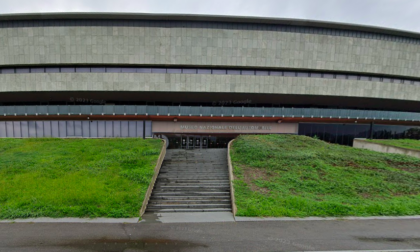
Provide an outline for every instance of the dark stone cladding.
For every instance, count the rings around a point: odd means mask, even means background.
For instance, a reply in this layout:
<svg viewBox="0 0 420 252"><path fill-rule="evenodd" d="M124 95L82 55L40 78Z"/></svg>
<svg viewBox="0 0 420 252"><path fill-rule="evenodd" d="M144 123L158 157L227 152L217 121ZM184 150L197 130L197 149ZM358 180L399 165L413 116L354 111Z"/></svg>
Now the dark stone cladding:
<svg viewBox="0 0 420 252"><path fill-rule="evenodd" d="M379 27L331 22L308 20L255 17L233 16L197 15L175 14L147 14L125 13L34 13L30 14L6 14L0 15L0 28L21 27L78 26L130 26L153 27L176 27L218 29L255 30L275 31L325 35L351 37L364 38L415 44L420 44L420 34L413 32Z"/></svg>

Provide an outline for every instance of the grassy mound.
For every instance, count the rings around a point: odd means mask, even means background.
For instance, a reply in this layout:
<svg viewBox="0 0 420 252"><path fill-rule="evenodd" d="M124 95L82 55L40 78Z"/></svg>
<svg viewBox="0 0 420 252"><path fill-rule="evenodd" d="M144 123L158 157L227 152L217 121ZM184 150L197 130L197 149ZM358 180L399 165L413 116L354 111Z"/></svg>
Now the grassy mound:
<svg viewBox="0 0 420 252"><path fill-rule="evenodd" d="M162 144L160 140L152 139L51 139L0 139L0 219L40 217L136 217L142 204L144 196L153 175L153 170L158 158Z"/></svg>
<svg viewBox="0 0 420 252"><path fill-rule="evenodd" d="M369 139L366 141L371 142L386 145L398 147L403 148L416 150L420 151L420 140L408 139L402 139L394 140L396 139L384 140L375 139L369 140Z"/></svg>
<svg viewBox="0 0 420 252"><path fill-rule="evenodd" d="M385 215L392 216L420 214L420 159L401 155L381 153L332 144L304 136L288 135L266 135L256 136L248 135L238 137L234 143L230 154L233 162L235 180L234 185L236 202L239 216L284 216L295 217L318 216L378 216Z"/></svg>

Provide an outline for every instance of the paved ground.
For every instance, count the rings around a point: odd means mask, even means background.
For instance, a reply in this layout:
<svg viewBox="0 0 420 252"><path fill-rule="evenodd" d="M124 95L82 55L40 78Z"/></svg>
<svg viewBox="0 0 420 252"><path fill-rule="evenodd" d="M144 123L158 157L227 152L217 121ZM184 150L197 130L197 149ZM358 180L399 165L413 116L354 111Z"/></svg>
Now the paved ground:
<svg viewBox="0 0 420 252"><path fill-rule="evenodd" d="M197 223L156 223L120 224L80 223L0 223L0 251L103 251L107 252L118 251L260 251L345 250L379 250L410 249L420 251L420 220L366 220L316 221L273 221L251 222Z"/></svg>

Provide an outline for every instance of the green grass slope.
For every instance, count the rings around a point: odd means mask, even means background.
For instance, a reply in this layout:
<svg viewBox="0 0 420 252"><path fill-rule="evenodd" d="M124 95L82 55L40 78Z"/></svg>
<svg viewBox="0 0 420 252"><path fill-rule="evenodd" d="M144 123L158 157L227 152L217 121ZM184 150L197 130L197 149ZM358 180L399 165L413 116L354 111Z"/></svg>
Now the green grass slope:
<svg viewBox="0 0 420 252"><path fill-rule="evenodd" d="M138 217L145 193L153 175L153 170L158 158L162 144L160 140L154 139L60 139L49 138L51 139L0 139L0 219L40 217Z"/></svg>
<svg viewBox="0 0 420 252"><path fill-rule="evenodd" d="M387 154L370 151L332 144L304 136L290 135L266 135L256 136L248 135L239 137L234 141L230 155L233 163L235 180L234 185L238 216L280 216L296 217L319 216L385 216L416 215L420 214L420 159L394 154Z"/></svg>
<svg viewBox="0 0 420 252"><path fill-rule="evenodd" d="M398 147L402 148L411 149L415 150L420 151L420 140L408 139L397 139L399 140L393 139L385 140L375 139L373 140L367 139L368 142L371 142L386 145Z"/></svg>

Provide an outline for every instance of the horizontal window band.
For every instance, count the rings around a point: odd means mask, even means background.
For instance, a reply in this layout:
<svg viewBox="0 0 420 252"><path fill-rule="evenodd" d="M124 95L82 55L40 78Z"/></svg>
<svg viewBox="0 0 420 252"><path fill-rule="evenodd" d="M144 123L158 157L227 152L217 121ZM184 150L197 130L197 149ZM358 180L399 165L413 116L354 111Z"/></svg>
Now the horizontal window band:
<svg viewBox="0 0 420 252"><path fill-rule="evenodd" d="M178 68L148 67L122 67L94 66L72 67L68 66L62 67L55 66L53 67L36 67L0 68L0 74L17 74L40 73L139 73L174 74L199 74L222 75L235 75L258 76L273 76L296 77L318 78L343 80L366 81L403 84L420 85L420 79L414 79L383 76L374 75L352 74L337 72L320 72L302 71L280 70L266 70L260 69L256 70L248 69L231 69L209 68Z"/></svg>

